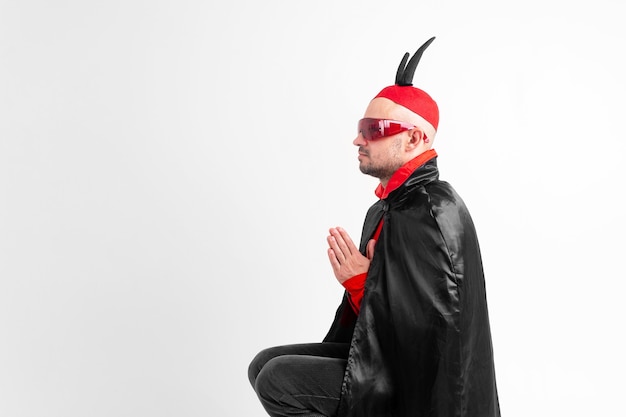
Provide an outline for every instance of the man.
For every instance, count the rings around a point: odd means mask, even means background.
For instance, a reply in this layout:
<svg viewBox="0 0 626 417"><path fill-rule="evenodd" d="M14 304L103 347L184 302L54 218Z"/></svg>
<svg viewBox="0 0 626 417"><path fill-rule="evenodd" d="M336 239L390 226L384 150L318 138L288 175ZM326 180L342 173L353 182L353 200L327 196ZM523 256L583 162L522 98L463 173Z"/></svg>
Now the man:
<svg viewBox="0 0 626 417"><path fill-rule="evenodd" d="M357 147L361 172L381 179L375 194L380 198L368 211L362 233L360 251L343 228L330 228L328 255L335 277L346 289L334 321L323 343L280 346L264 350L255 357L249 368L249 378L267 412L272 416L360 416L377 417L433 416L496 417L500 415L496 384L482 264L476 233L470 215L461 199L449 184L439 180L435 151L432 147L439 120L438 106L428 94L412 86L413 74L423 52L435 38L421 46L407 65L408 53L404 56L397 73L395 85L383 89L368 105L353 143Z"/></svg>

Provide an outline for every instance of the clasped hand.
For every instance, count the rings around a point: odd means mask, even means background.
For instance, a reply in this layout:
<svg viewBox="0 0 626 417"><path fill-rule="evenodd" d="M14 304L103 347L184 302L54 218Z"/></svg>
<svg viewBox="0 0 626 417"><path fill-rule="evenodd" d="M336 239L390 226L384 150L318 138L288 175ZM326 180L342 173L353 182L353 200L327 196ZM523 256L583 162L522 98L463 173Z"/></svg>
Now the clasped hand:
<svg viewBox="0 0 626 417"><path fill-rule="evenodd" d="M368 271L373 254L376 241L372 239L368 242L366 250L367 256L362 255L346 231L339 227L329 229L330 235L326 238L329 245L328 256L336 279L342 284L347 280L357 275L359 275Z"/></svg>

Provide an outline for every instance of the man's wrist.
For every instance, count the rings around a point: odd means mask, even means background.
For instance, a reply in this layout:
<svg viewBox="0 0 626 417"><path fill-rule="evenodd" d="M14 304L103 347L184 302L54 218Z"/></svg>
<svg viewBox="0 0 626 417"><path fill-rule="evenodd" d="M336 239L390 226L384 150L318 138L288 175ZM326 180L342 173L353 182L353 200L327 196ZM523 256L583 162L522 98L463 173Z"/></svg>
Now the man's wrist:
<svg viewBox="0 0 626 417"><path fill-rule="evenodd" d="M364 288L365 280L367 276L367 272L365 272L354 276L344 281L341 285L349 292L359 291Z"/></svg>

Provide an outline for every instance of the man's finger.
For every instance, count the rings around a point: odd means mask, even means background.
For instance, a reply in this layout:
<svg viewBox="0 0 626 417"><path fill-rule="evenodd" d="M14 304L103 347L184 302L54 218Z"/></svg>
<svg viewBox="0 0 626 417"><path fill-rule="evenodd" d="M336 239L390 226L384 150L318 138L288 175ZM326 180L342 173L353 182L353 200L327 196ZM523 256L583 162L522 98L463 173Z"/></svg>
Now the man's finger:
<svg viewBox="0 0 626 417"><path fill-rule="evenodd" d="M339 228L333 228L332 230L331 228L331 233L337 243L339 250L341 250L345 257L346 257L350 256L353 252L347 243L345 239L343 234L340 232ZM348 238L349 240L349 236L346 235Z"/></svg>
<svg viewBox="0 0 626 417"><path fill-rule="evenodd" d="M334 236L328 236L327 239L330 249L332 249L335 256L336 260L340 263L344 262L346 258L346 254L344 252L341 248L336 239Z"/></svg>
<svg viewBox="0 0 626 417"><path fill-rule="evenodd" d="M376 240L372 239L368 242L366 250L367 258L370 260L372 260L374 253L375 246L376 242Z"/></svg>
<svg viewBox="0 0 626 417"><path fill-rule="evenodd" d="M327 252L331 266L336 275L340 268L340 264L339 261L338 261L334 250L329 248Z"/></svg>
<svg viewBox="0 0 626 417"><path fill-rule="evenodd" d="M347 247L349 248L351 253L354 253L358 251L357 247L354 243L349 234L343 228L339 227L337 227L337 229L339 233L345 242Z"/></svg>

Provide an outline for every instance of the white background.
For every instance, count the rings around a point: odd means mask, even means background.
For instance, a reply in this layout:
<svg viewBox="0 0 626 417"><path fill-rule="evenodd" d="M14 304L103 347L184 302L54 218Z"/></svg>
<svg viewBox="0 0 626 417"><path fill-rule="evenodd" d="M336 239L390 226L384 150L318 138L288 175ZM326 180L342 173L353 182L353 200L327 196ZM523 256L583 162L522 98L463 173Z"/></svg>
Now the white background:
<svg viewBox="0 0 626 417"><path fill-rule="evenodd" d="M473 213L483 252L501 406L505 416L623 416L624 372L624 187L626 67L623 5L618 1L386 1L154 1L0 0L0 417L263 416L263 411L247 381L247 365L258 350L271 345L322 340L342 295L327 262L325 238L329 227L341 224L358 240L364 214L374 199L375 180L359 173L352 138L368 101L384 86L392 84L400 58L432 36L438 37L423 56L413 81L439 101L441 120L436 142L442 179L451 182Z"/></svg>

